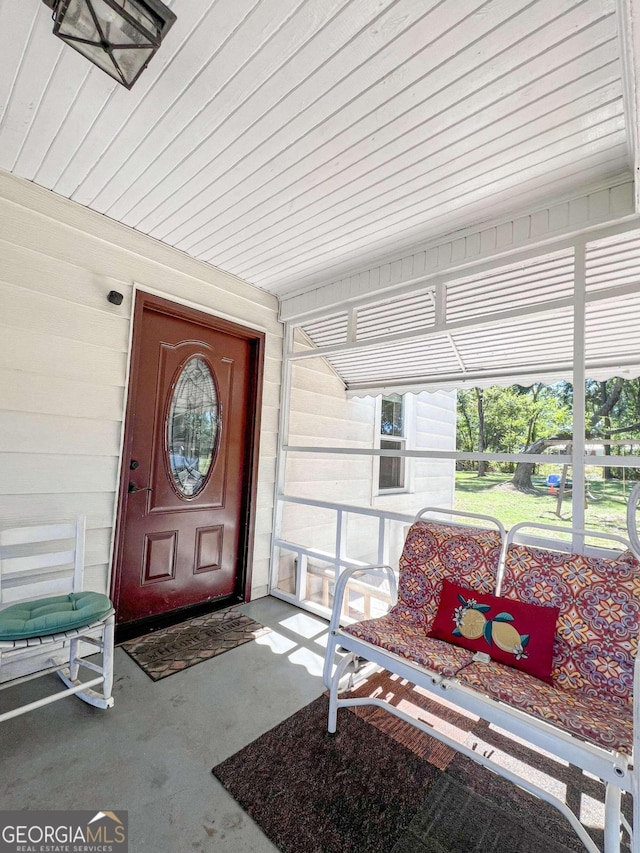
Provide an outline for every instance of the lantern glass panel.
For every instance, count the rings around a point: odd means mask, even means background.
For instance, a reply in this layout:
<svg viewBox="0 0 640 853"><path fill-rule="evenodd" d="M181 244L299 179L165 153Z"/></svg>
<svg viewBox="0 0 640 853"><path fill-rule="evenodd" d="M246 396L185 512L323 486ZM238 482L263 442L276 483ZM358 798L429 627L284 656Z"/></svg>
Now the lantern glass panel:
<svg viewBox="0 0 640 853"><path fill-rule="evenodd" d="M162 29L162 22L148 10L129 0L120 0L123 10L136 20L147 33L155 40L159 40Z"/></svg>
<svg viewBox="0 0 640 853"><path fill-rule="evenodd" d="M100 44L101 38L96 28L94 20L89 9L83 0L71 0L67 8L66 14L60 23L59 32L60 37L70 36L71 37L85 39Z"/></svg>
<svg viewBox="0 0 640 853"><path fill-rule="evenodd" d="M113 61L107 52L98 44L86 44L82 42L74 41L66 42L77 51L85 56L93 63L103 70L119 82L122 82L122 78L118 72Z"/></svg>
<svg viewBox="0 0 640 853"><path fill-rule="evenodd" d="M140 48L133 50L115 49L112 52L118 65L128 84L132 83L153 55L155 48Z"/></svg>

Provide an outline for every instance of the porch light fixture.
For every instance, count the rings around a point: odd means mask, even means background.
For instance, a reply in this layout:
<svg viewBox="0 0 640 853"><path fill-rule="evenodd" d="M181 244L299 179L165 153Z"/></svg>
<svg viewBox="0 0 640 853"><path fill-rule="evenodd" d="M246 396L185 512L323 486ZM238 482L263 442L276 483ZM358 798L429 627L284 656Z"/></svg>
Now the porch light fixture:
<svg viewBox="0 0 640 853"><path fill-rule="evenodd" d="M162 40L176 19L176 15L159 0L43 0L47 6L53 10L54 34L60 38L128 89L131 88L160 46Z"/></svg>

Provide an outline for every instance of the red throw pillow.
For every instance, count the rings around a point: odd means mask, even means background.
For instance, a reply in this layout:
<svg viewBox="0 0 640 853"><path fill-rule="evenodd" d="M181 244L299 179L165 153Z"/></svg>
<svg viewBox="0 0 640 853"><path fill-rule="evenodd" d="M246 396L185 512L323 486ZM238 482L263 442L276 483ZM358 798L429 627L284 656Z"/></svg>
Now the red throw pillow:
<svg viewBox="0 0 640 853"><path fill-rule="evenodd" d="M473 651L487 653L493 660L522 670L548 683L552 683L551 677L554 639L559 611L557 607L535 605L482 593L455 584L447 580L443 580L440 602L432 628L428 636L447 641Z"/></svg>

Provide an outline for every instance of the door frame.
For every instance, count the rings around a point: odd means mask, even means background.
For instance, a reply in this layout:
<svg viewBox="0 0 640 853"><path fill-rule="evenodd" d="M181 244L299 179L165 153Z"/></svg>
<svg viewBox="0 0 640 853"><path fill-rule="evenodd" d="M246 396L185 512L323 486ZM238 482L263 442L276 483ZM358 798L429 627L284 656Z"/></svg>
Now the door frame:
<svg viewBox="0 0 640 853"><path fill-rule="evenodd" d="M132 380L137 374L140 360L142 315L145 309L150 308L168 316L196 323L209 329L233 335L247 342L249 347L248 394L253 417L247 419L246 444L247 449L240 517L240 538L238 550L239 568L236 589L224 602L250 600L256 520L260 429L261 423L265 343L265 333L209 313L204 308L197 308L136 288L134 294L129 370L127 380L124 422L111 575L110 595L117 612L119 602L127 491L130 474L128 464L133 436L133 410Z"/></svg>

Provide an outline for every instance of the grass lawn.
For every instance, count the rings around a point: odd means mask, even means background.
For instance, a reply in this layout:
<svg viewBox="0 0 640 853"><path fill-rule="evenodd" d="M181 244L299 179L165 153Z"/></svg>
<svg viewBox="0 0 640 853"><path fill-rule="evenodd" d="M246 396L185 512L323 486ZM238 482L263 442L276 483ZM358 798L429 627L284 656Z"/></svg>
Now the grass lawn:
<svg viewBox="0 0 640 853"><path fill-rule="evenodd" d="M536 494L528 494L517 491L510 483L512 475L491 473L480 479L475 472L456 472L456 485L455 509L494 515L508 528L521 521L533 521L566 526L571 526L571 493L564 498L560 518L556 513L558 496L549 494L543 477L533 477L532 481L536 489ZM626 535L626 509L628 496L634 482L600 481L589 481L589 492L592 497L587 499L586 526L591 529Z"/></svg>

